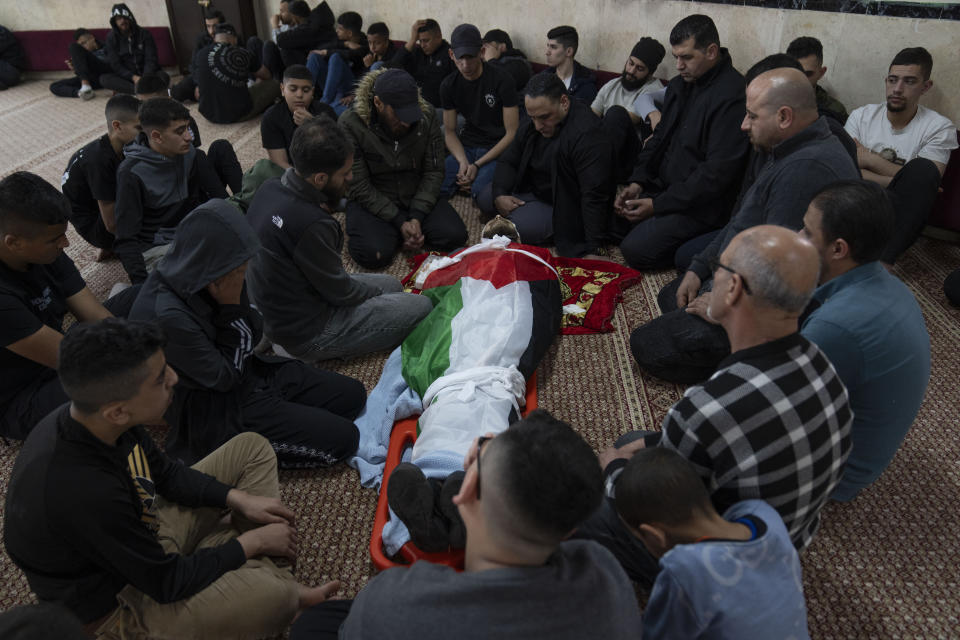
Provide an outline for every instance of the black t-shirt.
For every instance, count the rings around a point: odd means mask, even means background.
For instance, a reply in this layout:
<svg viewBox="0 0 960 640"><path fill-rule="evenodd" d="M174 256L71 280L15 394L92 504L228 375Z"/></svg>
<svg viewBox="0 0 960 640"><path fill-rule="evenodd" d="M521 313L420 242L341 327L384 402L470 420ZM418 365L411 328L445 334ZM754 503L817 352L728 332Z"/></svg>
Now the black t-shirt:
<svg viewBox="0 0 960 640"><path fill-rule="evenodd" d="M223 43L216 43L203 49L198 53L196 82L200 90L199 110L210 122L226 124L235 122L252 110L253 106L252 99L247 85L250 75L259 69L260 64L249 51L244 48Z"/></svg>
<svg viewBox="0 0 960 640"><path fill-rule="evenodd" d="M471 81L466 80L459 71L450 75L443 80L440 89L441 107L446 110L453 109L464 116L466 123L459 137L464 147L474 147L487 148L493 147L505 134L503 119L503 108L518 106L518 98L512 77L499 68L483 62L483 73L478 79Z"/></svg>
<svg viewBox="0 0 960 640"><path fill-rule="evenodd" d="M98 201L112 202L116 201L116 172L122 158L114 152L108 134L89 143L73 154L61 179L61 188L71 205L71 222L83 235L86 230L95 227L100 217Z"/></svg>
<svg viewBox="0 0 960 640"><path fill-rule="evenodd" d="M293 115L285 101L283 100L271 106L264 114L260 123L262 145L264 149L286 149L289 157L289 149L296 127L293 119ZM336 121L338 117L332 107L316 99L310 104L308 111L315 116L320 115L326 115Z"/></svg>
<svg viewBox="0 0 960 640"><path fill-rule="evenodd" d="M4 407L20 390L48 370L45 366L16 354L5 347L32 335L46 325L58 332L62 331L64 317L68 310L66 300L82 290L86 285L74 263L64 252L50 265L30 265L25 272L14 271L0 261L0 339L4 348L0 351L0 407Z"/></svg>

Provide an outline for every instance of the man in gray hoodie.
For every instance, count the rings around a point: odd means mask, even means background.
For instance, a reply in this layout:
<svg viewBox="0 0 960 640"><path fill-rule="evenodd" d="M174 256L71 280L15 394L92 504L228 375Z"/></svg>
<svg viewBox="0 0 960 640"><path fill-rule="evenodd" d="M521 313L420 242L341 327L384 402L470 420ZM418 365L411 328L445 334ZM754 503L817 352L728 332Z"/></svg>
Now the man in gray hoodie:
<svg viewBox="0 0 960 640"><path fill-rule="evenodd" d="M189 110L171 98L156 98L144 102L139 111L142 132L133 143L124 147L125 158L117 170L117 194L115 207L116 227L114 248L133 284L143 282L172 239L175 227L190 211L212 197L226 198L227 194L219 178L205 159L203 152L196 149L191 142Z"/></svg>
<svg viewBox="0 0 960 640"><path fill-rule="evenodd" d="M192 463L203 457L242 431L254 431L269 439L283 467L302 468L332 465L355 452L360 435L353 421L367 401L363 385L357 380L311 367L299 361L257 355L252 352L262 336L263 318L251 305L244 282L247 263L261 247L256 234L235 206L216 198L193 210L179 226L169 251L148 278L130 312L133 319L157 322L167 335L166 359L180 377L167 418L172 427L167 444L169 454Z"/></svg>

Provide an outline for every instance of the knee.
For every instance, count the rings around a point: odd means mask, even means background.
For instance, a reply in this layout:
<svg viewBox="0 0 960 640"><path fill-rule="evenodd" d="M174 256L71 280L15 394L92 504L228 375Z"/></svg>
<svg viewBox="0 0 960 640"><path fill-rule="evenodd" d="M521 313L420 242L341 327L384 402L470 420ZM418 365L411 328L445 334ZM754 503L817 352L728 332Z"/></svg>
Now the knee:
<svg viewBox="0 0 960 640"><path fill-rule="evenodd" d="M233 437L224 445L235 455L244 462L244 466L276 465L276 454L270 442L263 436L254 432L243 432Z"/></svg>
<svg viewBox="0 0 960 640"><path fill-rule="evenodd" d="M643 234L638 225L624 238L620 245L620 248L624 259L631 268L638 270L648 270L658 268L658 258L651 250L647 243L641 237Z"/></svg>
<svg viewBox="0 0 960 640"><path fill-rule="evenodd" d="M357 243L350 243L348 247L348 252L354 261L363 268L373 270L378 270L387 266L392 262L397 250L396 245L394 244L371 242L373 243L365 243L361 246Z"/></svg>

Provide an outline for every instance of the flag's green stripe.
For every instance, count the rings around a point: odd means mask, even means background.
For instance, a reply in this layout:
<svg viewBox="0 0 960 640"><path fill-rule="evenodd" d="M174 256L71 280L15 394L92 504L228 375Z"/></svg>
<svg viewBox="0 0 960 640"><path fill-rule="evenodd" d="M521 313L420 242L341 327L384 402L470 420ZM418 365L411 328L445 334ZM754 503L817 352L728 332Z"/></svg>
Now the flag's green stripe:
<svg viewBox="0 0 960 640"><path fill-rule="evenodd" d="M433 288L422 292L434 303L434 310L407 336L402 345L402 375L409 386L422 397L431 383L446 372L450 365L449 356L452 336L451 329L452 319L461 311L463 304L461 293L460 279L453 285Z"/></svg>

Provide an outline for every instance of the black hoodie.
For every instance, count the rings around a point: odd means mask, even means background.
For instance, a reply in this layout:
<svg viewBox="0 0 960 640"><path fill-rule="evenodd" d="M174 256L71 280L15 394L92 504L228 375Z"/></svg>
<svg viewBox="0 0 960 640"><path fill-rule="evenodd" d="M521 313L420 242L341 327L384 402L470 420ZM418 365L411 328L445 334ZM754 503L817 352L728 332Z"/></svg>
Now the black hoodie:
<svg viewBox="0 0 960 640"><path fill-rule="evenodd" d="M140 27L132 13L125 3L112 5L110 23L112 30L107 36L106 45L108 59L114 73L131 82L134 75L140 76L159 71L160 67L155 43L150 32ZM131 23L130 31L126 34L122 33L116 25L117 18L122 16L128 18Z"/></svg>
<svg viewBox="0 0 960 640"><path fill-rule="evenodd" d="M165 353L168 362L178 374L179 380L167 418L173 428L168 437L168 453L192 463L243 431L241 411L242 400L258 385L262 366L269 364L251 356L262 335L262 320L259 313L251 306L245 288L239 305L220 305L206 290L207 285L237 268L255 255L260 246L259 238L237 208L220 199L213 199L195 209L179 225L169 251L150 275L139 293L129 315L131 319L157 322L168 337Z"/></svg>
<svg viewBox="0 0 960 640"><path fill-rule="evenodd" d="M489 64L498 66L508 73L514 80L515 87L518 92L522 92L530 78L532 74L532 68L530 62L522 51L514 49L510 49L502 53L499 58L488 61Z"/></svg>

